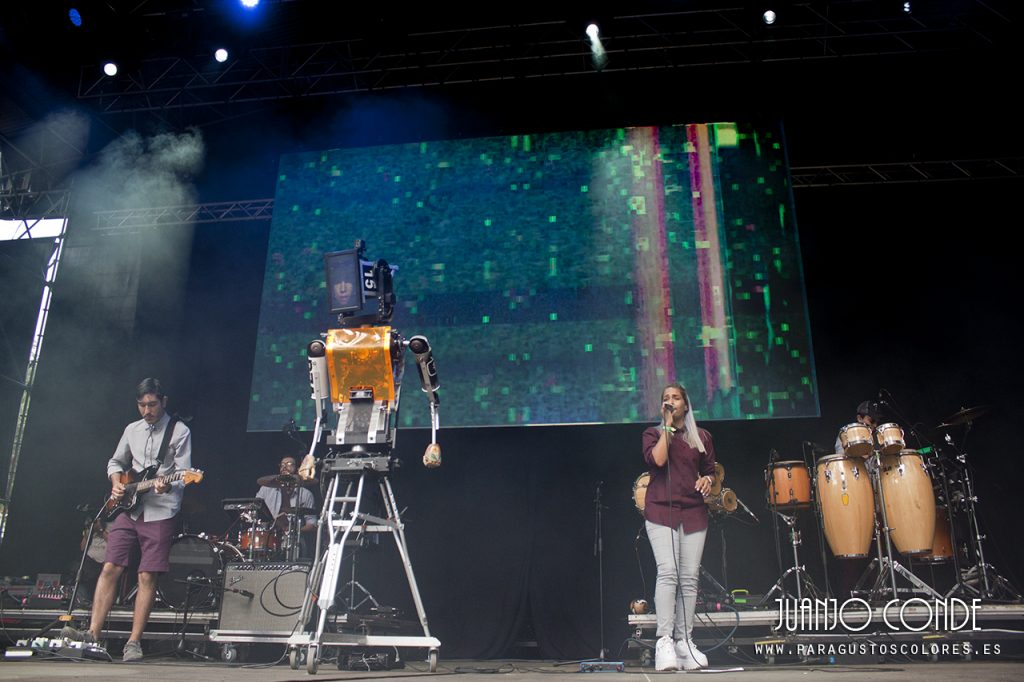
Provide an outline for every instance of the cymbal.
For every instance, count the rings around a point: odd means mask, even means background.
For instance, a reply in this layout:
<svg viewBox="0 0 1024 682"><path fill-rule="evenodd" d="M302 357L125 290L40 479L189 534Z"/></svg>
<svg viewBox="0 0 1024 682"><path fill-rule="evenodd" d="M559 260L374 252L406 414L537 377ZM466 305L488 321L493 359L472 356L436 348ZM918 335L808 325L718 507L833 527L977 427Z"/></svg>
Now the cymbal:
<svg viewBox="0 0 1024 682"><path fill-rule="evenodd" d="M262 477L257 480L257 484L261 486L273 488L287 488L305 486L314 483L313 481L304 481L295 475L287 474L282 474L278 475L271 475Z"/></svg>
<svg viewBox="0 0 1024 682"><path fill-rule="evenodd" d="M942 424L935 428L944 428L950 426L954 426L973 421L988 412L992 407L988 405L982 405L969 408L964 408L944 419Z"/></svg>

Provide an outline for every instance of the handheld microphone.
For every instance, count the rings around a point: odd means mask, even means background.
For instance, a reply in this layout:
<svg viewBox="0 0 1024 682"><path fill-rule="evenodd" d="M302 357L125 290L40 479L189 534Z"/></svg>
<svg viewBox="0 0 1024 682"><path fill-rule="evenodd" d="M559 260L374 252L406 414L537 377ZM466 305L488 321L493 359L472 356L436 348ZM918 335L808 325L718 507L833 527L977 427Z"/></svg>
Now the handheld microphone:
<svg viewBox="0 0 1024 682"><path fill-rule="evenodd" d="M676 410L675 409L672 405L668 403L664 403L663 406L663 410L666 410L670 412L674 412Z"/></svg>

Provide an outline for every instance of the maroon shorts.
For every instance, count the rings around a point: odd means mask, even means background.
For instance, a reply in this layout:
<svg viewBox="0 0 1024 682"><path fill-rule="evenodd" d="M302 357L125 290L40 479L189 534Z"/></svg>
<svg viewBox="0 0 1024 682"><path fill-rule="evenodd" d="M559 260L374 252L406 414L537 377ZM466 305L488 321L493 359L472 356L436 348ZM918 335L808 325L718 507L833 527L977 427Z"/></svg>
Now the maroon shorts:
<svg viewBox="0 0 1024 682"><path fill-rule="evenodd" d="M156 521L133 520L127 513L121 513L108 529L106 561L122 567L128 567L137 548L141 554L138 571L159 573L169 571L169 555L176 524L176 518Z"/></svg>

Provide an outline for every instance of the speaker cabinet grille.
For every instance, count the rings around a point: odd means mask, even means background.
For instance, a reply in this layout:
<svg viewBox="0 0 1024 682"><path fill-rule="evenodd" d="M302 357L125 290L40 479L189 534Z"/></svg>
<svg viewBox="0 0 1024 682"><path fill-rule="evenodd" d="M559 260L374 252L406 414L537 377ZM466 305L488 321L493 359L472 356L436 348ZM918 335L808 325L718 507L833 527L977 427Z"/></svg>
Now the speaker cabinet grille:
<svg viewBox="0 0 1024 682"><path fill-rule="evenodd" d="M248 563L228 564L225 573L224 587L251 593L251 597L237 592L225 591L221 602L220 620L218 630L259 634L287 635L304 630L299 621L310 565L304 563L277 562L252 564Z"/></svg>

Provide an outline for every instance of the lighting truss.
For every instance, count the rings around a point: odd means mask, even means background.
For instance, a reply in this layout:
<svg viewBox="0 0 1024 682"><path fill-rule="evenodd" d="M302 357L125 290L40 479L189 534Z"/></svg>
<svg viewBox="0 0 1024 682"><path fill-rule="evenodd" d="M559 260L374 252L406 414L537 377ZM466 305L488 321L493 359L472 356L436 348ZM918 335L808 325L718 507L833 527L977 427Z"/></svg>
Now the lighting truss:
<svg viewBox="0 0 1024 682"><path fill-rule="evenodd" d="M162 226L222 222L231 222L272 219L274 199L255 199L249 200L208 203L193 205L128 209L96 212L96 223L90 228L96 236L108 236L130 234Z"/></svg>
<svg viewBox="0 0 1024 682"><path fill-rule="evenodd" d="M208 56L149 58L116 79L101 77L95 63L81 67L77 96L104 113L177 110L392 89L510 80L594 75L589 46L578 23L563 17L539 21L411 31L395 36L352 37L341 40L251 48L223 65L214 67ZM772 27L759 26L740 2L738 7L615 16L602 23L603 42L609 59L603 73L691 68L705 66L804 61L967 50L988 50L1001 43L1011 22L982 3L946 3L932 14L902 12L897 4L858 1L800 2L787 6L785 15Z"/></svg>
<svg viewBox="0 0 1024 682"><path fill-rule="evenodd" d="M16 239L33 239L33 226L42 221L55 219L59 221L59 230L56 236L36 237L41 239L53 238L53 247L48 259L34 333L23 381L21 382L22 392L11 450L7 476L0 502L0 544L5 536L10 505L27 422L33 389L51 304L53 288L65 242L70 191L37 193L23 192L32 196L25 199L17 198L17 192L5 194L14 206L32 207L31 216L19 219L25 226L12 234ZM40 209L42 198L47 201L45 212Z"/></svg>
<svg viewBox="0 0 1024 682"><path fill-rule="evenodd" d="M1018 157L1001 158L900 162L889 163L806 166L792 167L790 172L794 188L890 184L927 183L974 180L1024 179L1024 158Z"/></svg>

